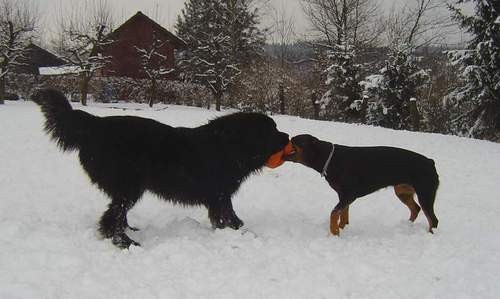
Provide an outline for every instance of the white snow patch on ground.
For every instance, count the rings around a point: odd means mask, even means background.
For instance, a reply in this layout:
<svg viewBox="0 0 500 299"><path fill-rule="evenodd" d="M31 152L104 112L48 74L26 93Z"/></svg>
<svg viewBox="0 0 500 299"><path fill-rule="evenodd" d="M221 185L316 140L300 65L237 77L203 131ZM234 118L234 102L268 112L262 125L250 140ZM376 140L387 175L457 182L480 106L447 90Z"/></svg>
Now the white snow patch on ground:
<svg viewBox="0 0 500 299"><path fill-rule="evenodd" d="M129 214L129 222L142 230L130 235L144 246L122 251L96 234L96 224L109 200L90 183L79 164L76 153L63 155L42 131L42 114L32 102L7 102L0 111L0 298L384 298L500 298L500 144L449 136L396 131L379 128L308 120L285 116L274 117L280 129L291 134L309 133L326 140L349 145L383 145L398 146L419 152L435 160L441 182L435 208L440 224L434 235L426 233L426 219L422 213L414 224L408 223L409 211L397 200L390 187L358 200L351 207L351 224L337 237L329 236L329 212L337 202L337 195L317 173L302 166L288 163L274 170L265 169L247 180L233 199L236 212L245 223L245 230L211 230L205 208L183 208L160 200L148 193ZM143 105L111 104L92 104L83 110L99 115L129 114L152 118L173 126L197 126L221 114L212 111L178 106L160 106L150 109ZM127 107L132 109L122 110L109 107Z"/></svg>

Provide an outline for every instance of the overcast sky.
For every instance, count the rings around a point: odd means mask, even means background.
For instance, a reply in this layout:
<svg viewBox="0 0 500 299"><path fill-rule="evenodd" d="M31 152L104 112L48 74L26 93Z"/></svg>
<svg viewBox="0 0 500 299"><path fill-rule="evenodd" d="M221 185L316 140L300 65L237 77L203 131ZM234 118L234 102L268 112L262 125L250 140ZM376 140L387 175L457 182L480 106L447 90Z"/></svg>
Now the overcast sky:
<svg viewBox="0 0 500 299"><path fill-rule="evenodd" d="M119 25L138 11L141 11L146 14L174 33L174 25L178 15L184 6L184 0L108 0L113 10L117 25ZM44 22L44 28L50 28L45 31L51 31L54 26L55 21L59 12L73 5L83 0L34 0L39 6ZM277 8L284 8L288 16L294 16L296 31L299 36L306 34L309 28L309 24L302 11L301 4L301 0L269 0L271 5ZM379 0L383 12L387 12L391 8L394 3L399 4L406 1L416 1L414 0ZM46 37L51 32L45 32ZM267 23L271 19L268 16Z"/></svg>
<svg viewBox="0 0 500 299"><path fill-rule="evenodd" d="M169 30L172 30L178 15L184 6L184 0L108 0L114 10L114 13L117 18L118 24L127 19L138 11L142 11L154 19L157 11L158 22ZM81 2L81 0L35 0L43 14L48 24L52 23L61 7L65 8L70 7L75 3ZM270 0L270 5L284 7L289 15L294 14L296 21L298 30L304 31L307 26L307 20L303 17L300 2L302 0Z"/></svg>

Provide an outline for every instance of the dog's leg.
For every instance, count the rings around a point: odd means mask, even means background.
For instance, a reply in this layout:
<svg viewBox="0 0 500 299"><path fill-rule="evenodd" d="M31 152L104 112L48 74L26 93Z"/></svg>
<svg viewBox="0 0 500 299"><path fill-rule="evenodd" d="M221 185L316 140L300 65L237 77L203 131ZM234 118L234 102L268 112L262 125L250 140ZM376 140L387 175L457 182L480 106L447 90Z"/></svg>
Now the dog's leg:
<svg viewBox="0 0 500 299"><path fill-rule="evenodd" d="M340 232L339 225L339 219L341 212L342 211L337 210L333 209L330 216L330 231L332 235L336 235L338 236Z"/></svg>
<svg viewBox="0 0 500 299"><path fill-rule="evenodd" d="M410 216L409 221L414 222L416 219L421 209L419 205L414 201L414 195L415 191L413 187L409 185L403 184L399 185L395 185L394 188L396 196L400 199L400 201L408 207L410 211Z"/></svg>
<svg viewBox="0 0 500 299"><path fill-rule="evenodd" d="M125 229L128 227L126 215L129 209L134 205L136 201L129 201L123 200L122 196L120 200L114 198L108 208L103 215L99 223L99 230L104 238L110 238L113 244L120 248L126 249L131 245L140 246L140 244L128 237L125 233Z"/></svg>
<svg viewBox="0 0 500 299"><path fill-rule="evenodd" d="M349 206L346 206L342 211L340 215L340 217L339 228L342 229L348 224L349 224Z"/></svg>
<svg viewBox="0 0 500 299"><path fill-rule="evenodd" d="M433 209L437 187L430 186L426 186L422 187L416 187L416 191L419 203L428 221L429 227L428 231L433 234L433 228L437 228L438 224L438 219L434 213L434 207Z"/></svg>
<svg viewBox="0 0 500 299"><path fill-rule="evenodd" d="M398 196L400 200L401 201L409 208L410 212L410 216L409 221L414 222L416 219L421 209L419 205L415 202L412 194L405 194Z"/></svg>
<svg viewBox="0 0 500 299"><path fill-rule="evenodd" d="M339 220L341 219L342 213L346 213L344 211L355 199L355 197L347 196L346 196L341 193L339 193L339 202L332 211L330 217L330 232L334 235L339 235L340 231ZM348 221L348 217L347 219L344 216L344 221L346 220ZM345 226L346 223L342 224ZM348 209L347 212L348 214Z"/></svg>
<svg viewBox="0 0 500 299"><path fill-rule="evenodd" d="M227 227L237 230L244 224L237 216L233 209L231 199L230 197L225 197L214 200L207 204L209 218L214 229L218 228L221 229Z"/></svg>

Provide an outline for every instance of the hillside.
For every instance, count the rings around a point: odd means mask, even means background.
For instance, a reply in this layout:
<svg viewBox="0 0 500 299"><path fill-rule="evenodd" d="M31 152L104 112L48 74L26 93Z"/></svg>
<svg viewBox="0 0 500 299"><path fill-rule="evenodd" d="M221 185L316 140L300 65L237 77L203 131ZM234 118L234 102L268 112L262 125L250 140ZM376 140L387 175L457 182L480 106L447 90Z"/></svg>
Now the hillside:
<svg viewBox="0 0 500 299"><path fill-rule="evenodd" d="M357 200L351 207L351 224L337 237L330 236L328 230L330 209L337 203L337 195L317 173L300 165L288 163L274 170L266 169L248 179L233 199L234 210L245 223L244 231L212 230L205 209L175 206L148 193L129 214L129 222L142 230L130 234L144 246L121 251L96 234L96 223L109 200L92 185L80 167L76 153L63 155L42 131L42 114L32 102L7 102L0 111L0 298L382 298L500 298L500 253L500 144L449 136L396 131L380 128L308 120L286 116L274 116L278 128L293 135L307 133L337 143L351 145L391 145L413 150L435 159L441 182L435 208L440 224L434 235L426 233L426 218L421 214L413 225L408 222L408 211L388 188ZM84 110L99 115L129 114L152 118L171 125L192 127L204 123L220 114L214 111L178 106L159 106L152 110L143 105L109 104L92 104Z"/></svg>

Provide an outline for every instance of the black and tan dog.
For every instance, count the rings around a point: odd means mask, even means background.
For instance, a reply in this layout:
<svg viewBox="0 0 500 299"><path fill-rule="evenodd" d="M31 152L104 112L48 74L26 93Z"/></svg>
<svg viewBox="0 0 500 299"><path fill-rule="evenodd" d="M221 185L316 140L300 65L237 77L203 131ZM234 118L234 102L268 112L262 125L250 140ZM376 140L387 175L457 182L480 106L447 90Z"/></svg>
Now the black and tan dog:
<svg viewBox="0 0 500 299"><path fill-rule="evenodd" d="M295 151L283 159L299 163L314 169L322 174L326 179L331 187L338 193L339 201L331 213L330 229L332 234L338 235L340 229L349 223L348 214L349 205L357 198L364 196L388 186L394 186L396 195L410 210L411 214L409 220L413 222L417 217L421 207L429 223L429 232L438 225L438 220L434 213L433 207L436 193L439 184L439 180L433 160L414 152L398 148L381 146L373 147L352 147L334 144L320 140L310 135L301 135L293 137L291 141ZM413 199L415 193L417 194L419 205Z"/></svg>

